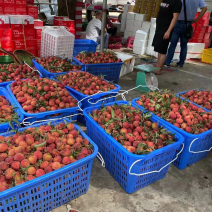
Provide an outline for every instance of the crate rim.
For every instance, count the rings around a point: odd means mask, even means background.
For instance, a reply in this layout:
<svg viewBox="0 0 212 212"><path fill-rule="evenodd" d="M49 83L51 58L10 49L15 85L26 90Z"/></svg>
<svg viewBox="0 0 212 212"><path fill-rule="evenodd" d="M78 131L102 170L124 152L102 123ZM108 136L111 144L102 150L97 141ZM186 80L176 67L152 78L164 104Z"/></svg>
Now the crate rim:
<svg viewBox="0 0 212 212"><path fill-rule="evenodd" d="M120 148L121 148L122 151L130 157L137 160L141 159L142 160L147 160L157 155L161 154L166 150L171 149L175 144L176 146L180 143L182 144L184 141L184 139L182 135L175 130L168 126L164 123L163 122L159 123L164 127L162 128L168 129L168 131L175 131L176 134L174 135L176 136L178 141L175 142L164 147L160 149L155 150L147 155L138 155L131 153L120 144L110 135L106 133L104 129L100 127L100 125L96 122L88 115L87 111L91 109L94 110L101 107L101 105L98 106L90 107L84 109L83 112L84 116L95 124L95 126L98 126L98 130L99 130L102 132L113 141L113 143ZM129 104L129 102L121 100L122 101L117 101L104 104L104 106L110 106L115 103L120 104ZM155 122L158 122L155 117L152 116L151 119L154 119ZM133 102L131 105L135 107L137 107L136 106Z"/></svg>
<svg viewBox="0 0 212 212"><path fill-rule="evenodd" d="M45 71L43 72L47 72L45 73L50 76L51 78L51 76L55 76L55 74L60 74L64 73L65 74L73 71L63 72L53 72L55 73L50 72L39 63L34 60L36 60L40 58L43 58L41 57L37 58L33 58L32 60L35 64L36 62L36 65L40 66L40 68L41 68ZM65 57L61 57L59 58L63 58ZM46 58L45 56L44 58ZM78 71L80 71L79 69Z"/></svg>
<svg viewBox="0 0 212 212"><path fill-rule="evenodd" d="M106 63L92 64L84 64L79 61L74 57L73 56L73 61L77 62L79 65L84 66L89 66L87 67L92 66L99 66L99 65L103 66L107 66L111 64L114 65L122 65L123 63L124 62L114 63Z"/></svg>
<svg viewBox="0 0 212 212"><path fill-rule="evenodd" d="M94 150L92 154L71 164L65 166L57 170L51 172L39 177L24 183L11 188L4 191L0 192L0 198L4 198L14 192L18 192L26 188L28 188L31 186L37 185L36 184L37 182L41 182L50 178L58 176L59 177L58 175L61 174L68 169L72 168L72 169L77 167L90 160L95 158L98 152L98 148L96 144L81 130L79 126L74 124L75 128L76 129L81 133L83 134L83 137L89 140L89 143L92 143ZM48 123L48 121L41 123L32 125L27 127L21 128L19 128L18 132L21 131L25 130L25 129L43 125ZM67 119L66 118L64 119L68 122L72 122ZM1 133L0 135L4 135L3 136L7 133ZM61 120L57 122L60 123L61 121Z"/></svg>
<svg viewBox="0 0 212 212"><path fill-rule="evenodd" d="M4 96L7 101L9 102L11 106L14 104L16 105L13 105L17 107L18 106L16 102L14 102L14 100L9 93L4 87L0 87L0 91L2 90L5 95L0 95L0 96ZM22 120L23 122L24 116L19 107L16 109L15 110L18 115L20 115L20 118L18 119L21 124ZM0 128L2 125L8 124L7 122L5 123L0 124ZM8 95L5 97L6 93Z"/></svg>
<svg viewBox="0 0 212 212"><path fill-rule="evenodd" d="M199 139L200 137L208 135L210 133L212 133L212 129L209 130L200 134L192 134L185 131L175 126L164 119L163 119L159 117L153 113L147 110L141 106L136 103L137 100L141 98L139 97L134 99L131 101L139 107L142 108L150 113L154 116L158 118L160 120L164 122L170 126L176 131L178 131L183 135L187 136L188 137L195 138L193 139L197 138ZM201 108L207 112L208 112L207 110L198 105L195 106L199 106L197 107Z"/></svg>
<svg viewBox="0 0 212 212"><path fill-rule="evenodd" d="M12 92L10 88L10 87L12 83L11 83L7 85L7 90L12 98L16 103L22 114L27 117L31 116L33 118L38 116L41 115L45 116L46 115L51 115L64 112L69 112L70 109L74 109L79 110L79 107L78 106L74 107L61 109L52 111L48 111L37 113L28 113L23 110L23 108L17 100L13 93ZM79 100L70 92L66 89L73 98L79 102ZM77 104L80 106L81 108L81 102Z"/></svg>
<svg viewBox="0 0 212 212"><path fill-rule="evenodd" d="M73 92L77 93L77 94L82 96L83 98L91 96L89 97L92 97L94 100L96 96L98 98L97 94L98 95L101 95L102 96L101 94L105 95L109 95L110 93L108 92L115 92L110 94L114 94L117 90L117 95L118 93L121 88L118 84L114 84L117 88L112 90L106 91L99 93L98 93L91 95L86 95L77 91L74 89L66 85L65 86L65 87ZM58 83L59 81L55 79L57 78L52 77L49 79L56 80ZM58 74L57 76L64 75L62 74ZM110 82L109 81L104 79L104 81ZM90 73L88 73L94 76L96 76ZM78 71L80 70L76 71L74 72L80 72Z"/></svg>
<svg viewBox="0 0 212 212"><path fill-rule="evenodd" d="M88 39L75 39L74 44L74 46L77 45L75 46L80 45L80 47L83 43L83 45L87 44L85 45L94 45L94 43L97 47L98 45L98 43L92 40ZM87 41L92 42L90 43L86 42ZM84 44L83 41L85 42L85 43ZM82 43L78 43L81 42L83 42ZM76 44L75 42L76 40Z"/></svg>

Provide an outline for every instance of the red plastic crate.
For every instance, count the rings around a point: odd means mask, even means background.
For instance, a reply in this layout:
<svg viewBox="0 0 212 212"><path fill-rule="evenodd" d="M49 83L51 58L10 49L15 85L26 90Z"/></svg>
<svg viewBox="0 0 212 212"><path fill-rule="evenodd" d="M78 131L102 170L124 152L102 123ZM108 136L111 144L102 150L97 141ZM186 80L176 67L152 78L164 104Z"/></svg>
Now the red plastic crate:
<svg viewBox="0 0 212 212"><path fill-rule="evenodd" d="M114 37L109 37L109 41L112 42L122 42L122 37L116 36L112 36Z"/></svg>
<svg viewBox="0 0 212 212"><path fill-rule="evenodd" d="M117 45L113 45L109 44L108 48L111 49L121 49L122 45L122 44Z"/></svg>

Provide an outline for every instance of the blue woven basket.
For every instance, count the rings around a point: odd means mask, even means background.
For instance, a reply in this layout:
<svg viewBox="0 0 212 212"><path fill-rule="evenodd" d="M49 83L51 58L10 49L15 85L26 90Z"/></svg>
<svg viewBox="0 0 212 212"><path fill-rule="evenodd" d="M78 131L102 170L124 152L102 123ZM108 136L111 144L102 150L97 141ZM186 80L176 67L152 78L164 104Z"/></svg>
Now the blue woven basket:
<svg viewBox="0 0 212 212"><path fill-rule="evenodd" d="M17 104L11 97L6 89L2 87L0 87L0 95L5 97L5 99L14 107L12 108L16 108L18 109L15 109L15 111L18 115L20 117L19 120L20 124L23 120L24 118L24 116L21 112L20 109L17 108L18 106ZM0 133L2 133L12 129L9 125L8 123L2 123L4 124L0 124ZM13 123L13 127L16 128L18 127L17 124Z"/></svg>
<svg viewBox="0 0 212 212"><path fill-rule="evenodd" d="M151 153L147 155L139 155L133 154L128 151L121 145L111 136L104 131L89 115L92 111L96 109L100 109L100 106L95 106L93 107L85 108L83 112L86 118L87 134L97 145L101 154L105 161L106 168L115 179L123 188L127 193L132 193L154 182L163 178L166 174L170 165L176 154L183 142L183 137L178 133L175 135L178 140L174 143L160 149L156 150ZM117 102L105 104L105 107L113 105L115 103L120 105L129 103L125 101L117 101ZM162 126L170 131L170 132L175 133L175 131L167 125L163 123L159 122L159 126ZM157 118L151 118L152 122L157 122ZM154 172L150 174L146 174L145 173L153 171ZM136 176L135 174L145 174L140 176ZM133 103L132 106L136 107ZM159 171L162 167L163 169Z"/></svg>
<svg viewBox="0 0 212 212"><path fill-rule="evenodd" d="M50 72L44 68L43 67L43 66L36 62L34 58L32 61L33 61L33 64L37 69L43 76L44 77L50 78L51 77L56 77L56 75L61 74L65 74L69 72L52 73ZM71 64L75 64L75 65L79 63L71 62Z"/></svg>
<svg viewBox="0 0 212 212"><path fill-rule="evenodd" d="M19 108L21 112L24 116L24 117L27 121L28 122L32 123L36 121L40 121L45 120L43 121L50 119L55 119L68 116L70 115L76 115L74 116L71 117L72 120L76 120L77 119L77 115L74 114L79 114L79 108L78 106L70 108L66 108L57 110L43 112L37 113L28 113L25 111L23 109L19 102L18 102L16 98L12 92L10 88L11 84L9 84L8 86L7 84L7 89L13 100L16 104L18 108ZM72 97L78 101L78 100L74 95L69 92L69 93ZM81 103L79 105L81 108Z"/></svg>
<svg viewBox="0 0 212 212"><path fill-rule="evenodd" d="M212 112L212 111L209 110L199 105L198 104L193 102L188 99L186 99L187 101L192 102L192 104L196 105L196 106L200 107L206 111L208 112ZM191 90L186 91L177 93L177 97L179 97L184 100L185 98L184 99L181 95L185 94ZM204 92L204 89L200 89L203 90ZM195 90L195 89L194 88L194 90Z"/></svg>
<svg viewBox="0 0 212 212"><path fill-rule="evenodd" d="M9 189L2 192L0 192L0 212L19 212L23 211L28 212L48 212L84 194L88 191L90 180L91 173L92 169L93 160L96 156L98 152L98 148L88 136L75 124L75 129L81 134L83 138L88 139L93 146L93 153L90 155L80 160L47 174L35 179ZM34 127L38 127L41 125L45 125L49 122L45 122L45 123L33 125L32 126L19 129L18 131L22 131L28 128ZM56 121L51 124L55 125L65 121ZM4 133L3 136L8 136L9 133ZM65 122L70 122L67 118ZM13 135L15 133L10 133L9 135Z"/></svg>
<svg viewBox="0 0 212 212"><path fill-rule="evenodd" d="M98 45L98 43L92 40L84 39L75 39L74 44L73 56L75 57L76 56L81 52L85 51L90 52L96 52L96 49Z"/></svg>
<svg viewBox="0 0 212 212"><path fill-rule="evenodd" d="M153 117L158 120L164 123L172 128L176 131L180 133L184 138L184 149L182 153L180 154L178 158L173 164L180 169L184 169L189 166L199 161L204 158L208 155L209 151L204 150L209 150L212 146L212 129L205 132L197 135L189 133L177 127L161 118L154 114L153 113ZM137 105L140 109L147 111L146 109L136 103L136 101L141 98L137 98L132 100L133 104ZM201 151L205 151L205 152L201 152ZM199 107L201 106L196 105ZM204 110L207 112L209 111Z"/></svg>
<svg viewBox="0 0 212 212"><path fill-rule="evenodd" d="M83 64L80 62L74 57L73 56L73 61L79 65L81 65L83 71L85 71L97 76L103 75L106 80L111 81L115 83L118 83L121 69L123 62L118 63L114 63L96 64Z"/></svg>
<svg viewBox="0 0 212 212"><path fill-rule="evenodd" d="M115 84L115 86L118 88L109 91L107 92L99 93L91 96L83 94L79 92L68 86L66 86L66 89L70 91L79 101L83 99L85 100L81 101L82 106L82 110L83 109L87 107L90 107L94 105L102 105L103 101L105 103L113 102L116 101L116 96L121 88L119 85ZM77 118L78 121L84 125L86 125L86 122L84 116L80 115ZM51 77L52 80L55 80L55 78ZM57 74L60 75L62 74ZM85 98L87 99L84 99Z"/></svg>

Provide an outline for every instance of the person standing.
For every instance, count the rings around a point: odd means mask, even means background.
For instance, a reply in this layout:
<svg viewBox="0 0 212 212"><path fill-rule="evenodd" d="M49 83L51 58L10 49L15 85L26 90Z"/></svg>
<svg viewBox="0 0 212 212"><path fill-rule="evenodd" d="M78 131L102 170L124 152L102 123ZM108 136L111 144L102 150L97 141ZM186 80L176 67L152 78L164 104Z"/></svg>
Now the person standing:
<svg viewBox="0 0 212 212"><path fill-rule="evenodd" d="M180 43L181 49L179 61L176 65L176 66L183 67L186 59L187 53L187 44L189 40L185 36L186 31L186 27L184 9L184 4L183 7L176 24L171 38L171 43L169 47L167 58L165 64L166 66L170 66L170 64L172 61L177 44L180 38ZM207 10L207 6L204 0L181 0L183 1L181 2L185 1L186 6L187 20L187 26L191 28L192 23L196 23L200 20ZM201 10L199 16L195 19L196 14L198 9L198 6Z"/></svg>
<svg viewBox="0 0 212 212"><path fill-rule="evenodd" d="M154 73L158 74L162 74L161 70L164 64L166 59L166 55L172 31L178 19L178 17L181 11L182 5L182 4L181 0L163 0L160 6L160 8L156 22L156 30L152 46L154 47L154 51L159 53L158 54L158 61L156 66L161 69L158 71Z"/></svg>
<svg viewBox="0 0 212 212"><path fill-rule="evenodd" d="M109 12L107 9L106 16L106 23L107 33L112 36L115 36L117 32L117 27L115 27L115 26L110 20L109 16ZM111 28L107 28L107 25L111 26L109 27Z"/></svg>

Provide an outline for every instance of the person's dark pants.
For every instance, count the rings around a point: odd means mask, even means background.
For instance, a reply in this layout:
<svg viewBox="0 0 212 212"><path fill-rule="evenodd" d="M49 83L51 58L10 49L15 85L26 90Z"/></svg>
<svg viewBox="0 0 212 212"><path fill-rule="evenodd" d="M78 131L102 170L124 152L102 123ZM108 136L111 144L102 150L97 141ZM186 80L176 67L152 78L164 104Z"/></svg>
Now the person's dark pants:
<svg viewBox="0 0 212 212"><path fill-rule="evenodd" d="M117 32L117 27L113 28L111 28L107 29L107 33L111 35L111 36L115 36Z"/></svg>
<svg viewBox="0 0 212 212"><path fill-rule="evenodd" d="M185 38L186 26L185 22L183 21L177 21L176 26L175 24L174 30L172 34L171 41L170 41L171 43L168 50L167 58L165 64L169 66L172 61L175 51L177 44L180 38L180 43L181 49L180 56L178 64L181 66L183 66L185 62L187 54L187 44L189 40ZM191 24L191 22L188 22L187 25L190 26Z"/></svg>

